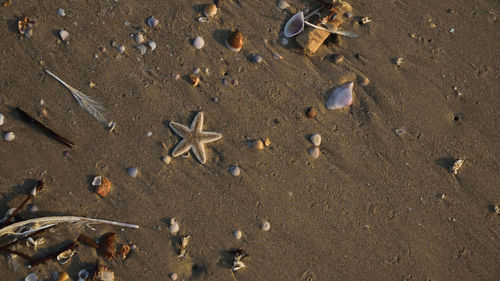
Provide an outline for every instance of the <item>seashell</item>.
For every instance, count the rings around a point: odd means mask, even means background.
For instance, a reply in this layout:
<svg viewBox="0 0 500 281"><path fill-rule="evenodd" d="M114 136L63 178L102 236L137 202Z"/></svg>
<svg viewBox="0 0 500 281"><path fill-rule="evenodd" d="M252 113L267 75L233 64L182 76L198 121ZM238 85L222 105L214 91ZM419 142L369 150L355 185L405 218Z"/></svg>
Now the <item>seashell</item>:
<svg viewBox="0 0 500 281"><path fill-rule="evenodd" d="M360 21L361 24L365 25L372 21L369 17L365 16L361 18Z"/></svg>
<svg viewBox="0 0 500 281"><path fill-rule="evenodd" d="M217 6L214 4L209 4L204 7L203 14L207 17L212 17L216 15L217 11Z"/></svg>
<svg viewBox="0 0 500 281"><path fill-rule="evenodd" d="M331 110L336 109L343 108L348 106L352 104L353 98L352 92L354 83L352 82L348 82L339 86L335 89L333 91L326 103L326 107Z"/></svg>
<svg viewBox="0 0 500 281"><path fill-rule="evenodd" d="M69 277L68 273L67 273L63 271L62 271L58 273L57 272L57 277L56 281L66 281L70 278Z"/></svg>
<svg viewBox="0 0 500 281"><path fill-rule="evenodd" d="M139 45L135 47L139 50L139 51L141 55L142 55L146 54L147 50L146 46L142 45Z"/></svg>
<svg viewBox="0 0 500 281"><path fill-rule="evenodd" d="M134 167L131 167L127 169L127 172L129 176L134 178L137 177L139 171L138 169Z"/></svg>
<svg viewBox="0 0 500 281"><path fill-rule="evenodd" d="M400 136L406 133L406 130L403 128L399 128L395 130L395 133L399 136Z"/></svg>
<svg viewBox="0 0 500 281"><path fill-rule="evenodd" d="M306 117L309 118L315 118L318 112L314 107L309 107L306 112Z"/></svg>
<svg viewBox="0 0 500 281"><path fill-rule="evenodd" d="M345 16L343 17L349 18L347 19L352 18L353 14L351 11L347 11L343 14Z"/></svg>
<svg viewBox="0 0 500 281"><path fill-rule="evenodd" d="M135 42L141 44L145 42L145 39L143 34L142 33L138 33L134 35L134 38Z"/></svg>
<svg viewBox="0 0 500 281"><path fill-rule="evenodd" d="M229 172L232 173L230 174L236 177L240 176L240 172L241 172L239 167L237 166L232 166L229 168Z"/></svg>
<svg viewBox="0 0 500 281"><path fill-rule="evenodd" d="M199 22L208 23L210 21L208 17L199 17L198 20Z"/></svg>
<svg viewBox="0 0 500 281"><path fill-rule="evenodd" d="M194 39L192 43L192 44L196 49L200 49L204 47L205 43L204 39L201 37L199 36L195 38Z"/></svg>
<svg viewBox="0 0 500 281"><path fill-rule="evenodd" d="M304 30L304 16L302 11L298 13L291 17L285 25L283 32L285 36L285 37L290 38L300 33Z"/></svg>
<svg viewBox="0 0 500 281"><path fill-rule="evenodd" d="M119 53L124 53L125 51L125 46L123 45L119 45L117 49L118 49Z"/></svg>
<svg viewBox="0 0 500 281"><path fill-rule="evenodd" d="M150 41L149 40L148 45L151 49L151 51L154 51L155 50L157 46L155 42L154 41Z"/></svg>
<svg viewBox="0 0 500 281"><path fill-rule="evenodd" d="M155 16L152 16L147 19L147 21L148 25L153 28L156 28L158 25L159 24L159 20L155 18L153 17Z"/></svg>
<svg viewBox="0 0 500 281"><path fill-rule="evenodd" d="M463 159L459 159L455 161L453 165L450 169L451 170L449 171L455 175L459 174L458 173L458 171L462 166L464 162L464 160Z"/></svg>
<svg viewBox="0 0 500 281"><path fill-rule="evenodd" d="M265 232L269 231L271 226L269 222L267 221L263 221L261 225L261 230L263 231L267 231Z"/></svg>
<svg viewBox="0 0 500 281"><path fill-rule="evenodd" d="M283 59L283 58L280 54L276 53L274 53L273 56L273 58L279 60Z"/></svg>
<svg viewBox="0 0 500 281"><path fill-rule="evenodd" d="M78 274L78 279L79 277L78 281L83 281L87 280L89 276L89 272L87 270L83 269L81 270L80 270Z"/></svg>
<svg viewBox="0 0 500 281"><path fill-rule="evenodd" d="M290 5L285 1L281 0L277 2L277 4L278 8L284 10L282 9L286 9L290 7Z"/></svg>
<svg viewBox="0 0 500 281"><path fill-rule="evenodd" d="M318 147L312 147L309 149L309 153L312 158L315 159L319 158L320 154L320 151Z"/></svg>
<svg viewBox="0 0 500 281"><path fill-rule="evenodd" d="M189 75L189 78L191 82L193 87L197 87L199 85L200 79L198 76L193 75Z"/></svg>
<svg viewBox="0 0 500 281"><path fill-rule="evenodd" d="M111 260L112 259L116 256L117 252L116 251L115 239L117 234L112 232L110 232L102 235L100 239L98 244L99 246L99 252L106 258Z"/></svg>
<svg viewBox="0 0 500 281"><path fill-rule="evenodd" d="M258 139L257 139L253 141L252 144L253 147L258 150L262 150L264 148L264 144L262 140Z"/></svg>
<svg viewBox="0 0 500 281"><path fill-rule="evenodd" d="M119 255L122 259L126 259L129 252L130 252L131 248L129 245L122 245L122 247L121 247L119 252L118 253L118 257Z"/></svg>
<svg viewBox="0 0 500 281"><path fill-rule="evenodd" d="M319 145L320 147L321 141L321 136L318 134L313 134L310 138L310 139L314 146L318 147Z"/></svg>
<svg viewBox="0 0 500 281"><path fill-rule="evenodd" d="M25 32L24 35L26 38L31 38L33 34L33 28L28 27Z"/></svg>
<svg viewBox="0 0 500 281"><path fill-rule="evenodd" d="M56 12L57 14L58 15L62 17L66 16L65 15L65 11L61 8L58 8Z"/></svg>
<svg viewBox="0 0 500 281"><path fill-rule="evenodd" d="M360 78L360 82L359 82L361 86L367 86L370 82L370 81L366 76L365 78L364 76Z"/></svg>
<svg viewBox="0 0 500 281"><path fill-rule="evenodd" d="M15 135L14 132L8 132L3 135L4 140L9 141L13 141L15 139Z"/></svg>
<svg viewBox="0 0 500 281"><path fill-rule="evenodd" d="M71 250L73 249L69 249L63 252L58 255L57 255L56 259L58 260L60 264L66 264L76 252L77 251Z"/></svg>
<svg viewBox="0 0 500 281"><path fill-rule="evenodd" d="M201 69L200 68L196 68L193 70L193 74L195 75L199 75L201 71Z"/></svg>
<svg viewBox="0 0 500 281"><path fill-rule="evenodd" d="M396 65L399 66L404 62L404 59L401 57L397 57L399 58L396 58L393 60Z"/></svg>
<svg viewBox="0 0 500 281"><path fill-rule="evenodd" d="M146 134L147 137L150 137L154 134L150 131L148 131Z"/></svg>
<svg viewBox="0 0 500 281"><path fill-rule="evenodd" d="M68 39L69 35L69 33L68 32L64 30L60 30L58 33L62 41L66 41Z"/></svg>
<svg viewBox="0 0 500 281"><path fill-rule="evenodd" d="M97 271L93 279L93 280L100 281L114 281L115 278L114 273L113 271L112 271L107 267L103 265L99 264L98 267Z"/></svg>
<svg viewBox="0 0 500 281"><path fill-rule="evenodd" d="M226 38L225 43L226 47L233 51L238 52L241 50L243 43L243 38L242 33L238 30L236 30L233 32Z"/></svg>
<svg viewBox="0 0 500 281"><path fill-rule="evenodd" d="M110 180L106 177L102 177L101 183L98 184L96 189L96 193L103 197L107 196L111 189L111 184Z"/></svg>
<svg viewBox="0 0 500 281"><path fill-rule="evenodd" d="M267 136L264 140L264 145L265 147L269 147L271 144L271 142L269 138Z"/></svg>
<svg viewBox="0 0 500 281"><path fill-rule="evenodd" d="M339 54L334 54L331 58L334 63L337 64L341 63L343 61L344 57L343 55Z"/></svg>
<svg viewBox="0 0 500 281"><path fill-rule="evenodd" d="M101 176L97 176L93 178L92 184L93 186L97 186L101 184L102 182L102 178Z"/></svg>
<svg viewBox="0 0 500 281"><path fill-rule="evenodd" d="M240 230L237 230L233 231L233 236L238 240L240 240L242 237L242 231Z"/></svg>
<svg viewBox="0 0 500 281"><path fill-rule="evenodd" d="M287 46L289 44L289 40L285 37L284 37L280 40L280 44L283 46Z"/></svg>
<svg viewBox="0 0 500 281"><path fill-rule="evenodd" d="M0 126L4 124L5 118L5 116L4 115L0 113Z"/></svg>
<svg viewBox="0 0 500 281"><path fill-rule="evenodd" d="M263 59L261 55L257 54L253 54L255 55L252 55L250 61L251 59L251 62L258 64L262 62Z"/></svg>
<svg viewBox="0 0 500 281"><path fill-rule="evenodd" d="M161 160L162 162L166 164L170 164L172 159L172 157L168 155L164 156L163 156Z"/></svg>
<svg viewBox="0 0 500 281"><path fill-rule="evenodd" d="M45 238L41 237L35 240L31 237L29 237L26 241L26 245L29 247L33 247L35 249L40 245L44 244L46 242Z"/></svg>
<svg viewBox="0 0 500 281"><path fill-rule="evenodd" d="M28 275L27 275L24 280L27 281L36 281L37 279L37 278L36 274L32 273Z"/></svg>
<svg viewBox="0 0 500 281"><path fill-rule="evenodd" d="M178 280L178 276L175 272L170 275L171 280L175 281Z"/></svg>
<svg viewBox="0 0 500 281"><path fill-rule="evenodd" d="M176 235L179 232L180 228L179 224L176 222L175 218L172 218L170 221L169 230L172 235Z"/></svg>

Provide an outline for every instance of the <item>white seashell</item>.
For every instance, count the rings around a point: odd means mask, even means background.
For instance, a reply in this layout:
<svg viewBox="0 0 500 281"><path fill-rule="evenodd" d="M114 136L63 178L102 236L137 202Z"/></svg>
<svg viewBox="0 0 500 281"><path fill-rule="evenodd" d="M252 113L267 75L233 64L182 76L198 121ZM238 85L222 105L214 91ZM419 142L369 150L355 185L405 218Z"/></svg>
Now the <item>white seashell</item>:
<svg viewBox="0 0 500 281"><path fill-rule="evenodd" d="M454 174L455 175L459 174L458 173L458 171L462 166L464 162L464 160L460 159L459 159L455 161L453 165L450 169L450 172Z"/></svg>
<svg viewBox="0 0 500 281"><path fill-rule="evenodd" d="M199 36L197 37L193 40L192 44L196 49L200 49L204 47L205 42L203 38Z"/></svg>
<svg viewBox="0 0 500 281"><path fill-rule="evenodd" d="M166 164L170 164L172 159L172 157L168 155L167 155L163 157L162 157L161 161Z"/></svg>
<svg viewBox="0 0 500 281"><path fill-rule="evenodd" d="M236 177L240 176L240 172L241 172L239 167L235 166L231 166L229 169L229 171L232 175Z"/></svg>
<svg viewBox="0 0 500 281"><path fill-rule="evenodd" d="M119 45L118 48L119 53L124 53L125 51L125 46L123 45Z"/></svg>
<svg viewBox="0 0 500 281"><path fill-rule="evenodd" d="M277 4L278 8L284 10L282 9L286 9L290 7L290 5L285 1L281 0L277 2Z"/></svg>
<svg viewBox="0 0 500 281"><path fill-rule="evenodd" d="M312 147L309 149L309 153L312 158L315 159L319 158L320 154L320 150L319 147Z"/></svg>
<svg viewBox="0 0 500 281"><path fill-rule="evenodd" d="M65 12L62 8L58 8L56 12L59 16L64 17L65 16Z"/></svg>
<svg viewBox="0 0 500 281"><path fill-rule="evenodd" d="M242 237L242 231L240 230L236 230L233 232L233 236L238 240L240 240Z"/></svg>
<svg viewBox="0 0 500 281"><path fill-rule="evenodd" d="M76 251L69 249L59 254L56 259L58 260L60 264L66 264L76 252Z"/></svg>
<svg viewBox="0 0 500 281"><path fill-rule="evenodd" d="M354 83L352 82L348 82L339 86L335 89L333 91L326 103L326 107L331 110L336 109L343 108L348 106L352 104L353 98L352 92Z"/></svg>
<svg viewBox="0 0 500 281"><path fill-rule="evenodd" d="M5 116L4 115L0 113L0 126L4 124Z"/></svg>
<svg viewBox="0 0 500 281"><path fill-rule="evenodd" d="M150 41L149 40L148 45L151 49L153 51L155 50L157 46L155 42L154 41Z"/></svg>
<svg viewBox="0 0 500 281"><path fill-rule="evenodd" d="M179 224L176 222L175 218L172 218L170 221L170 223L169 230L172 235L176 235L179 232L180 228Z"/></svg>
<svg viewBox="0 0 500 281"><path fill-rule="evenodd" d="M301 11L290 18L288 22L286 24L283 31L285 36L285 37L290 38L300 33L304 30L304 16L302 11Z"/></svg>
<svg viewBox="0 0 500 281"><path fill-rule="evenodd" d="M145 42L144 35L142 33L138 33L134 35L134 38L135 42L139 43L140 44L144 43Z"/></svg>
<svg viewBox="0 0 500 281"><path fill-rule="evenodd" d="M68 39L69 35L69 33L68 32L64 30L60 30L59 33L58 33L62 41L66 41Z"/></svg>
<svg viewBox="0 0 500 281"><path fill-rule="evenodd" d="M4 140L9 141L13 141L15 139L15 135L14 132L8 132L3 135Z"/></svg>
<svg viewBox="0 0 500 281"><path fill-rule="evenodd" d="M313 134L310 138L311 142L317 147L320 146L321 142L321 136L318 134Z"/></svg>
<svg viewBox="0 0 500 281"><path fill-rule="evenodd" d="M102 177L100 176L95 176L92 182L93 187L94 186L98 186L102 184Z"/></svg>
<svg viewBox="0 0 500 281"><path fill-rule="evenodd" d="M209 18L207 17L199 17L198 20L199 22L208 23L209 22Z"/></svg>
<svg viewBox="0 0 500 281"><path fill-rule="evenodd" d="M154 18L154 16L152 16L148 18L147 22L150 27L154 28L159 24L159 20Z"/></svg>
<svg viewBox="0 0 500 281"><path fill-rule="evenodd" d="M131 167L127 169L127 172L129 176L134 178L137 177L139 171L138 169L134 167Z"/></svg>
<svg viewBox="0 0 500 281"><path fill-rule="evenodd" d="M135 47L140 51L141 56L142 55L146 54L147 50L146 46L142 45L140 45L138 46Z"/></svg>
<svg viewBox="0 0 500 281"><path fill-rule="evenodd" d="M78 274L78 279L79 277L78 281L85 281L89 276L89 272L87 270L83 269L81 270L80 270Z"/></svg>
<svg viewBox="0 0 500 281"><path fill-rule="evenodd" d="M178 276L175 272L170 275L171 280L175 281L178 280Z"/></svg>
<svg viewBox="0 0 500 281"><path fill-rule="evenodd" d="M269 222L267 221L263 221L263 223L261 225L261 230L264 231L269 231L271 226Z"/></svg>
<svg viewBox="0 0 500 281"><path fill-rule="evenodd" d="M37 279L37 278L36 274L32 273L28 275L27 275L24 280L27 281L36 281Z"/></svg>

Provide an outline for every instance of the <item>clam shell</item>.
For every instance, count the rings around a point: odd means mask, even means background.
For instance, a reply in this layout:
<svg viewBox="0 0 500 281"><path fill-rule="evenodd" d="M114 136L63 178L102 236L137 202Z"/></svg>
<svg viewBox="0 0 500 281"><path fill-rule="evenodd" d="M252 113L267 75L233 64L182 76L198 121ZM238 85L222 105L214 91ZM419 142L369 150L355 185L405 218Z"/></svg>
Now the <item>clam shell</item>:
<svg viewBox="0 0 500 281"><path fill-rule="evenodd" d="M65 16L65 12L62 8L58 8L56 12L59 16L64 17Z"/></svg>
<svg viewBox="0 0 500 281"><path fill-rule="evenodd" d="M4 122L5 118L3 114L0 113L0 126L4 124Z"/></svg>
<svg viewBox="0 0 500 281"><path fill-rule="evenodd" d="M352 92L354 83L352 82L349 82L342 84L333 90L332 94L331 94L326 103L326 107L331 110L336 109L343 108L348 106L352 104L353 98Z"/></svg>
<svg viewBox="0 0 500 281"><path fill-rule="evenodd" d="M215 4L209 4L207 5L206 5L203 11L203 14L207 17L213 17L217 12L217 8Z"/></svg>
<svg viewBox="0 0 500 281"><path fill-rule="evenodd" d="M192 44L196 49L200 49L204 47L205 42L203 38L199 36L195 38L194 39L192 43Z"/></svg>
<svg viewBox="0 0 500 281"><path fill-rule="evenodd" d="M83 269L81 270L80 270L78 274L78 279L79 277L78 281L85 281L89 276L89 272L87 270Z"/></svg>
<svg viewBox="0 0 500 281"><path fill-rule="evenodd" d="M286 9L290 7L290 5L285 1L281 0L277 2L277 5L279 9Z"/></svg>
<svg viewBox="0 0 500 281"><path fill-rule="evenodd" d="M321 135L317 134L313 134L310 138L312 144L317 147L320 146L321 142Z"/></svg>
<svg viewBox="0 0 500 281"><path fill-rule="evenodd" d="M283 31L285 37L290 38L300 33L304 30L304 15L302 11L301 11L290 18L286 24Z"/></svg>
<svg viewBox="0 0 500 281"><path fill-rule="evenodd" d="M199 17L198 20L200 22L206 23L209 22L209 18L207 17Z"/></svg>
<svg viewBox="0 0 500 281"><path fill-rule="evenodd" d="M149 41L148 44L151 49L151 51L154 51L155 50L157 46L155 42L153 41Z"/></svg>
<svg viewBox="0 0 500 281"><path fill-rule="evenodd" d="M241 32L237 30L236 30L233 32L226 38L225 43L226 47L233 51L238 52L241 50L243 42L243 37Z"/></svg>
<svg viewBox="0 0 500 281"><path fill-rule="evenodd" d="M146 46L142 45L138 45L140 46L136 46L136 47L139 51L141 55L142 55L146 54L147 50Z"/></svg>
<svg viewBox="0 0 500 281"><path fill-rule="evenodd" d="M143 34L142 33L138 33L134 35L134 39L137 43L141 44L145 42L145 39Z"/></svg>
<svg viewBox="0 0 500 281"><path fill-rule="evenodd" d="M150 27L154 28L159 24L159 20L155 18L153 17L155 16L152 16L148 18L147 22Z"/></svg>
<svg viewBox="0 0 500 281"><path fill-rule="evenodd" d="M69 35L69 33L68 32L64 30L60 30L59 33L58 33L62 41L66 41L68 39Z"/></svg>
<svg viewBox="0 0 500 281"><path fill-rule="evenodd" d="M37 279L37 278L36 274L32 273L28 275L27 275L24 280L27 281L36 281Z"/></svg>
<svg viewBox="0 0 500 281"><path fill-rule="evenodd" d="M15 139L15 135L14 132L8 132L3 135L4 140L9 141L13 141Z"/></svg>
<svg viewBox="0 0 500 281"><path fill-rule="evenodd" d="M127 172L129 176L134 178L137 177L139 171L138 169L134 167L131 167L127 169Z"/></svg>

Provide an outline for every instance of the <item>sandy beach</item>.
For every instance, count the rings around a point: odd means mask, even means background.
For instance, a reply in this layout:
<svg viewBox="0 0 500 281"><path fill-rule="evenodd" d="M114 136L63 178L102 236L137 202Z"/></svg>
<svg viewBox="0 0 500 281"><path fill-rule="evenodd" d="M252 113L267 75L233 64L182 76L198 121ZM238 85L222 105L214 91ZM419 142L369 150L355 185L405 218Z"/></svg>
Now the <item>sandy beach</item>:
<svg viewBox="0 0 500 281"><path fill-rule="evenodd" d="M295 13L321 7L318 1L287 0L289 7L280 10L276 1L219 0L217 13L205 22L199 20L208 1L136 1L128 0L76 1L13 1L9 7L0 7L0 113L5 117L0 129L0 217L10 208L19 206L40 179L47 186L15 216L15 222L39 217L70 215L138 224L139 230L98 224L91 227L63 224L36 235L47 241L35 249L23 241L9 248L37 257L54 251L83 234L96 241L105 233L117 232L116 243L132 247L126 258L107 259L91 247L81 244L69 262L61 265L55 258L30 269L25 259L15 258L20 267L12 268L12 255L4 251L0 256L1 280L22 280L32 272L41 280L54 280L51 273L65 271L75 281L81 269L92 271L98 259L113 271L117 280L170 280L174 272L180 280L280 280L289 281L368 280L498 280L500 249L500 133L500 34L498 1L405 1L350 1L353 17L346 18L340 29L358 34L358 39L331 35L312 56L307 56L293 37L283 41L283 26ZM204 113L203 131L220 133L221 139L205 144L206 163L202 165L193 152L172 158L172 152L182 139L171 127L172 121L189 127L199 111ZM68 90L44 71L48 71L104 106L110 117L101 123L81 107ZM328 110L325 104L334 89L345 82L354 82L352 104L342 109ZM76 145L70 149L20 117L17 106ZM226 48L225 40L235 29L243 33L243 47L238 53ZM109 177L112 190L103 198L92 184L95 176ZM17 24L27 16L35 20L30 39L20 34ZM235 248L245 251L244 268L233 271ZM319 157L311 157L313 134L320 134ZM179 257L179 242L189 234L190 240L183 257ZM179 225L179 232L173 235L168 228L173 217ZM192 44L197 35L205 39L202 49L196 49ZM450 170L456 160L465 160L455 175ZM254 140L268 140L262 149L254 148ZM151 15L159 21L155 28L147 24ZM318 111L313 119L306 114L310 106ZM190 75L200 78L199 85L193 88ZM128 168L137 168L137 177L130 177ZM10 131L16 136L12 141L4 140ZM369 16L370 22L360 25L360 18ZM268 231L261 230L264 222L271 223ZM239 176L232 175L233 167L239 167ZM59 31L69 32L63 42ZM260 64L253 61L256 54L262 57ZM234 238L236 230L241 230L241 239ZM140 32L145 42L135 39ZM110 130L108 121L117 124Z"/></svg>

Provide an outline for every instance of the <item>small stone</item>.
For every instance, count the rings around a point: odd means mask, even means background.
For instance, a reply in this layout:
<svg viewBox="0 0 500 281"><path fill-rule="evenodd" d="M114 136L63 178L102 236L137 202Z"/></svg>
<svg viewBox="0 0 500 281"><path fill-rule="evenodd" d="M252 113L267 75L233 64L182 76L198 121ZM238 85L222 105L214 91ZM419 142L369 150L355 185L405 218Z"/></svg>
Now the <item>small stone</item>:
<svg viewBox="0 0 500 281"><path fill-rule="evenodd" d="M264 141L264 145L265 147L269 147L271 144L271 142L269 138L267 136Z"/></svg>
<svg viewBox="0 0 500 281"><path fill-rule="evenodd" d="M201 71L201 69L199 68L197 68L193 70L193 74L195 75L199 75Z"/></svg>
<svg viewBox="0 0 500 281"><path fill-rule="evenodd" d="M338 64L342 62L344 58L344 56L340 54L334 54L332 57L332 61L336 64Z"/></svg>
<svg viewBox="0 0 500 281"><path fill-rule="evenodd" d="M309 153L312 158L315 159L319 158L320 154L320 150L319 147L312 147L310 148L309 149Z"/></svg>
<svg viewBox="0 0 500 281"><path fill-rule="evenodd" d="M65 15L65 11L61 8L58 8L56 12L57 14L58 15L62 17L66 16Z"/></svg>
<svg viewBox="0 0 500 281"><path fill-rule="evenodd" d="M175 281L178 280L178 275L176 273L172 273L170 276L171 280Z"/></svg>
<svg viewBox="0 0 500 281"><path fill-rule="evenodd" d="M204 39L201 37L199 36L195 38L194 39L192 43L193 46L197 49L202 49L204 47L205 43Z"/></svg>
<svg viewBox="0 0 500 281"><path fill-rule="evenodd" d="M155 16L152 16L148 18L147 22L150 27L154 28L158 26L159 22L159 20L155 18L153 17Z"/></svg>
<svg viewBox="0 0 500 281"><path fill-rule="evenodd" d="M96 84L91 81L90 81L88 85L89 85L90 89L91 88L95 87Z"/></svg>
<svg viewBox="0 0 500 281"><path fill-rule="evenodd" d="M261 63L263 60L262 56L258 54L255 54L251 56L251 62L257 64Z"/></svg>
<svg viewBox="0 0 500 281"><path fill-rule="evenodd" d="M239 170L241 169L237 166L232 166L229 168L229 172L232 173L230 174L236 177L240 176L241 171Z"/></svg>
<svg viewBox="0 0 500 281"><path fill-rule="evenodd" d="M318 112L314 107L309 107L306 111L306 117L309 118L315 118Z"/></svg>
<svg viewBox="0 0 500 281"><path fill-rule="evenodd" d="M131 167L127 169L127 172L130 177L134 178L138 176L139 171L138 169L134 167Z"/></svg>
<svg viewBox="0 0 500 281"><path fill-rule="evenodd" d="M321 136L318 134L313 134L310 138L310 139L314 146L318 147L319 145L320 147L321 141Z"/></svg>
<svg viewBox="0 0 500 281"><path fill-rule="evenodd" d="M172 157L168 155L164 156L161 158L161 160L162 162L168 165L169 164L171 163Z"/></svg>
<svg viewBox="0 0 500 281"><path fill-rule="evenodd" d="M281 0L277 2L277 4L278 8L283 10L288 8L289 7L291 6L285 1Z"/></svg>
<svg viewBox="0 0 500 281"><path fill-rule="evenodd" d="M254 148L258 150L262 150L264 147L264 143L261 141L263 140L257 139L255 140L254 140L252 144Z"/></svg>
<svg viewBox="0 0 500 281"><path fill-rule="evenodd" d="M269 231L271 226L269 222L267 221L263 221L261 225L261 230L263 231L267 231L265 232Z"/></svg>
<svg viewBox="0 0 500 281"><path fill-rule="evenodd" d="M370 82L370 80L366 77L362 76L364 77L360 77L360 82L359 82L361 86L367 86Z"/></svg>
<svg viewBox="0 0 500 281"><path fill-rule="evenodd" d="M117 48L119 52L120 53L124 53L125 51L125 46L123 45L119 45Z"/></svg>
<svg viewBox="0 0 500 281"><path fill-rule="evenodd" d="M59 33L58 33L62 41L66 41L68 39L69 35L69 33L68 32L64 30L60 30Z"/></svg>
<svg viewBox="0 0 500 281"><path fill-rule="evenodd" d="M4 140L9 141L13 141L15 139L15 135L14 132L8 132L3 135Z"/></svg>
<svg viewBox="0 0 500 281"><path fill-rule="evenodd" d="M500 215L500 208L499 204L497 204L493 207L493 212L494 210L495 214Z"/></svg>
<svg viewBox="0 0 500 281"><path fill-rule="evenodd" d="M146 134L147 137L150 137L154 134L150 131L148 131Z"/></svg>
<svg viewBox="0 0 500 281"><path fill-rule="evenodd" d="M233 232L233 236L238 240L240 240L242 238L242 234L243 234L241 230L236 230Z"/></svg>
<svg viewBox="0 0 500 281"><path fill-rule="evenodd" d="M283 46L287 46L289 44L289 40L285 37L284 37L280 40L280 44Z"/></svg>
<svg viewBox="0 0 500 281"><path fill-rule="evenodd" d="M134 38L135 42L141 44L145 42L144 35L142 33L138 33L134 35Z"/></svg>
<svg viewBox="0 0 500 281"><path fill-rule="evenodd" d="M4 124L5 120L5 116L4 115L0 113L0 126Z"/></svg>

